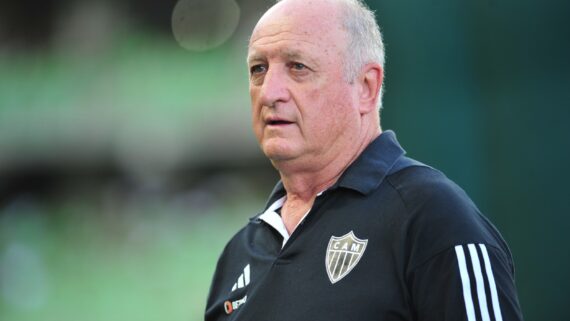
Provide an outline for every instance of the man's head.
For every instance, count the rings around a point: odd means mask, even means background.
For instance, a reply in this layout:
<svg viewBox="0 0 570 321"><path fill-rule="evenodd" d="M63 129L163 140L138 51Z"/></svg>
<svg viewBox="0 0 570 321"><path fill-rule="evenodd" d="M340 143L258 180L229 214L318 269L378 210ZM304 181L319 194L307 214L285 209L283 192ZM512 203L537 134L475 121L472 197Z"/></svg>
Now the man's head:
<svg viewBox="0 0 570 321"><path fill-rule="evenodd" d="M380 132L378 111L383 75L383 50L381 37L372 12L356 0L283 0L267 11L257 24L250 40L248 56L254 131L264 152L275 164L291 161L305 170L318 170L313 166L321 166L337 158L357 152L352 149L366 144Z"/></svg>

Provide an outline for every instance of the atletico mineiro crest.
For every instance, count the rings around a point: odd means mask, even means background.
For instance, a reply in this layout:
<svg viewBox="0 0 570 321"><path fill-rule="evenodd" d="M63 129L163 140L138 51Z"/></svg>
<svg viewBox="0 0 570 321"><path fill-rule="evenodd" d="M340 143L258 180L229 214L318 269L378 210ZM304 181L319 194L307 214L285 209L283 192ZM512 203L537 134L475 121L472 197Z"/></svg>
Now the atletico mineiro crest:
<svg viewBox="0 0 570 321"><path fill-rule="evenodd" d="M359 239L355 236L353 231L350 232L340 237L332 236L329 241L325 261L327 274L332 284L336 283L350 273L360 260L366 248L368 240Z"/></svg>

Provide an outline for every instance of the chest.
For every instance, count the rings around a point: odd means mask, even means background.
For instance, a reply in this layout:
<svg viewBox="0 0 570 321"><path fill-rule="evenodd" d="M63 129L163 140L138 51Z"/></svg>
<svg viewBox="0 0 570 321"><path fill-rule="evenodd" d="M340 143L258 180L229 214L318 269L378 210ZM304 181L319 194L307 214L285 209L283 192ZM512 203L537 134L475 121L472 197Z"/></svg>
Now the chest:
<svg viewBox="0 0 570 321"><path fill-rule="evenodd" d="M282 249L279 234L262 221L249 225L233 247L233 252L224 269L226 274L233 274L234 282L230 276L219 293L212 294L218 296L217 303L229 302L232 311L223 310L215 320L402 320L409 319L408 297L405 282L405 260L400 254L402 245L393 228L398 224L388 215L381 215L383 210L366 203L353 202L345 207L342 203L325 202L316 205ZM248 269L248 284L239 281L246 265Z"/></svg>

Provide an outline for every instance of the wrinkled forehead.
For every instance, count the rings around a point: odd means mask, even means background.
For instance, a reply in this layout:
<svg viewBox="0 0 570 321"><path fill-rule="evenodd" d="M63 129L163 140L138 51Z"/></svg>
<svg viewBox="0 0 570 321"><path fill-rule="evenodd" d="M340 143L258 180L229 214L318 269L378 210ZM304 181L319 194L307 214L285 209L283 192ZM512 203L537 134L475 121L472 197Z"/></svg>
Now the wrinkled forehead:
<svg viewBox="0 0 570 321"><path fill-rule="evenodd" d="M339 17L339 10L338 6L334 6L329 2L310 1L302 2L292 0L280 2L266 12L259 21L254 29L250 39L249 46L262 44L273 41L275 37L285 37L291 40L307 41L313 43L328 42L326 41L338 42L340 38L344 36L344 32Z"/></svg>

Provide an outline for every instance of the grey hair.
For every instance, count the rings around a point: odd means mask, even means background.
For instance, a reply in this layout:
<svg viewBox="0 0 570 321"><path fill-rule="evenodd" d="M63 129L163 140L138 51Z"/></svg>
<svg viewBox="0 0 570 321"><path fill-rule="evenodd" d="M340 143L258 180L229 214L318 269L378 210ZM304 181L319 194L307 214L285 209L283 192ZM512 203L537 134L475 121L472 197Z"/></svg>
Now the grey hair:
<svg viewBox="0 0 570 321"><path fill-rule="evenodd" d="M344 6L344 11L342 14L342 23L349 37L346 55L347 55L345 65L347 75L350 82L353 82L359 74L362 67L371 62L380 64L384 70L385 55L384 46L381 33L380 28L375 18L375 13L361 0L342 0L340 1ZM383 86L381 86L378 102L378 107L382 108L382 102Z"/></svg>

